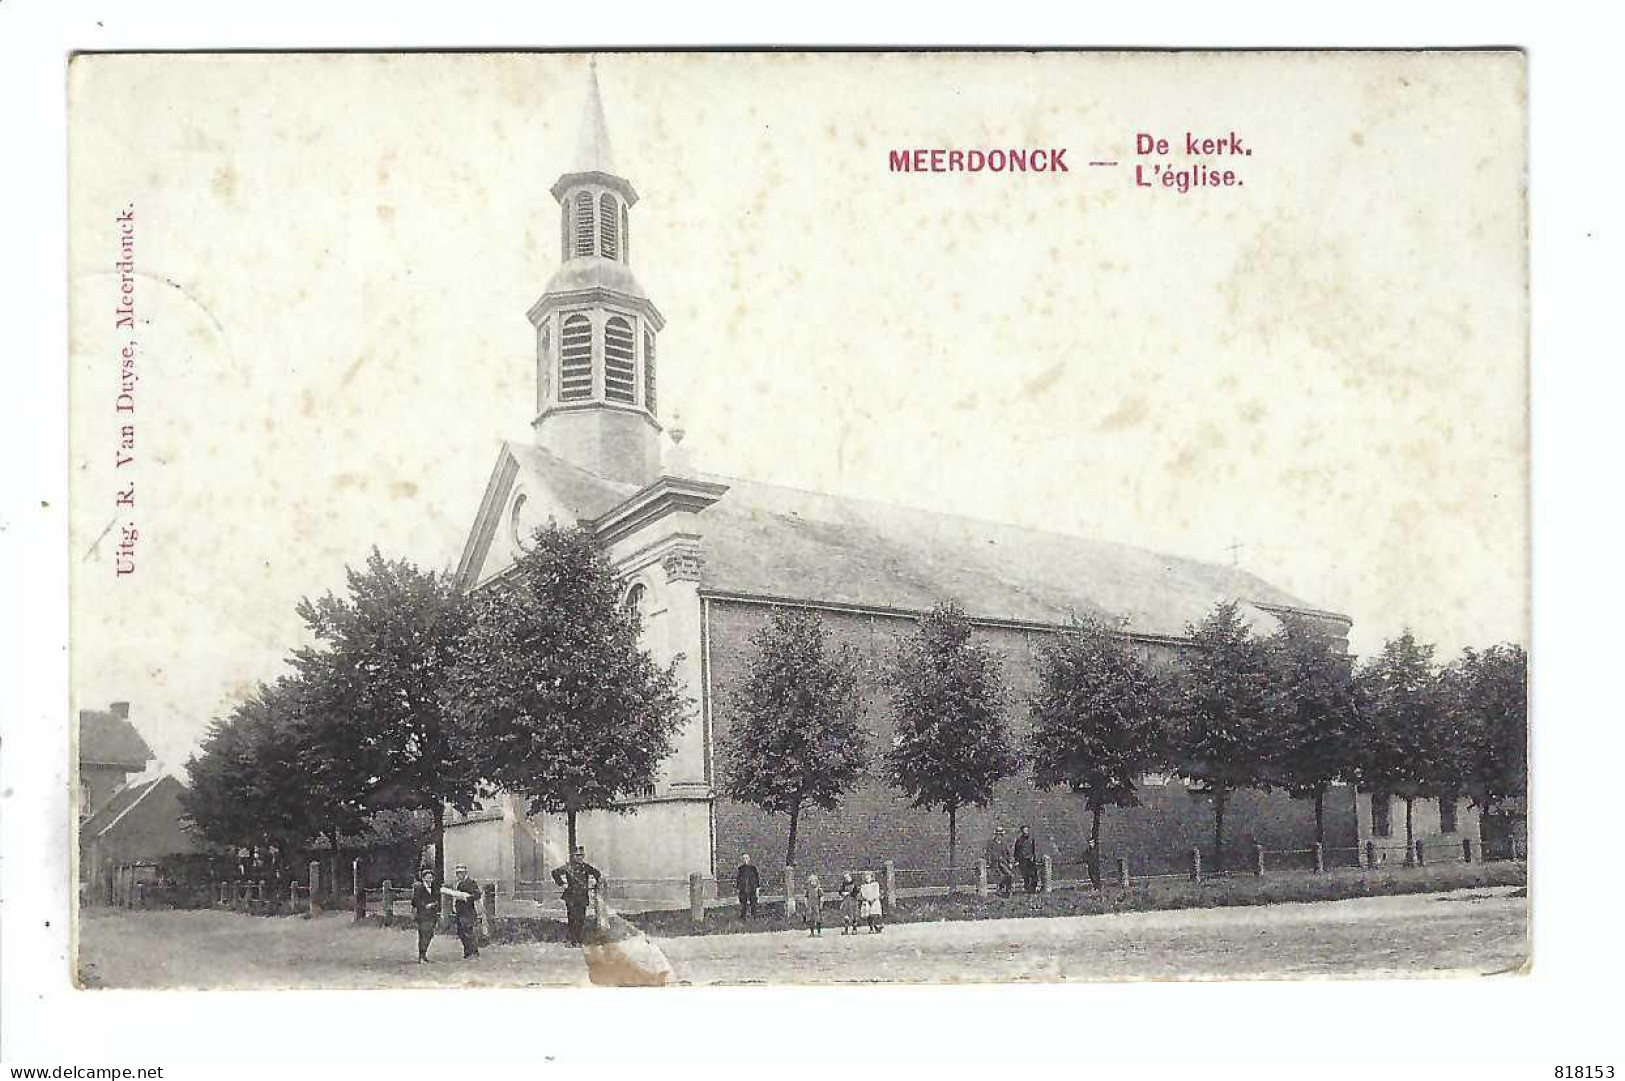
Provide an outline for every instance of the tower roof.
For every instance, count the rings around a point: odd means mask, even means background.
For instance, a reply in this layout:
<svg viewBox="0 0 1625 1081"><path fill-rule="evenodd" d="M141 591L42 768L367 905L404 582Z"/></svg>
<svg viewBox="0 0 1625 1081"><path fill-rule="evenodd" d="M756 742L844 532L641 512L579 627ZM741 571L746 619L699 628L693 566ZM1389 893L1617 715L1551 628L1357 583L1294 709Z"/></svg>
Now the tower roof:
<svg viewBox="0 0 1625 1081"><path fill-rule="evenodd" d="M550 190L555 198L562 199L567 189L582 183L596 183L618 190L629 206L637 201L637 195L631 184L617 172L596 71L596 60L589 63L587 90L574 158L569 170L560 176Z"/></svg>
<svg viewBox="0 0 1625 1081"><path fill-rule="evenodd" d="M580 173L595 172L615 175L616 171L596 71L596 61L589 63L588 88L582 118L573 170Z"/></svg>

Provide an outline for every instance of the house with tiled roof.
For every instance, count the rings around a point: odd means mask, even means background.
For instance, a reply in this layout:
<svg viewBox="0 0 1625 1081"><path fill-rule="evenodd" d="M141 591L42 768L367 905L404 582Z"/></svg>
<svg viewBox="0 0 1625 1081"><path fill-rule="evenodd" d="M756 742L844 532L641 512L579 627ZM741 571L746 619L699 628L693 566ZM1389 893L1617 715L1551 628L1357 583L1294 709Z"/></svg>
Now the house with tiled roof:
<svg viewBox="0 0 1625 1081"><path fill-rule="evenodd" d="M1077 614L1126 620L1127 633L1151 655L1165 658L1184 647L1188 628L1221 601L1236 601L1258 633L1270 633L1290 614L1345 642L1349 618L1241 570L1114 543L704 473L686 461L680 431L665 432L657 391L663 318L632 270L634 188L615 165L594 72L575 164L554 183L562 264L528 313L536 344L534 441L502 444L458 566L460 585L476 590L507 572L537 527L549 521L584 524L597 535L626 583L625 602L642 613L646 648L661 665L675 660L693 710L654 788L634 799L636 814L581 814L577 832L594 862L633 895L681 890L690 872L726 874L745 851L769 865L784 853L786 822L727 800L719 790L718 747L736 721L735 698L757 634L776 605L819 611L836 641L853 644L869 661L864 676L873 749L889 745L891 720L883 682L897 642L938 601L956 600L999 654L1017 701L1036 683L1036 657L1047 639ZM827 872L892 862L903 868L937 868L947 863L944 816L914 808L873 780L834 812L808 811L799 832L803 868ZM537 880L566 849L562 821L530 817L506 798L496 807L452 820L447 856L498 882ZM1147 778L1139 810L1108 816L1102 848L1179 861L1211 835L1210 806L1175 778ZM1074 794L1037 792L1025 777L1007 781L989 809L961 812L961 837L978 838L994 824L1031 824L1043 850L1065 861L1080 858L1087 815ZM1228 813L1231 837L1275 848L1303 848L1313 841L1313 805L1280 794L1238 793ZM1328 801L1329 844L1355 845L1354 797L1344 789ZM1012 727L1025 725L1024 709L1011 709Z"/></svg>
<svg viewBox="0 0 1625 1081"><path fill-rule="evenodd" d="M168 774L130 784L117 791L107 802L80 825L80 881L94 900L107 900L113 888L112 874L119 868L139 868L146 879L156 878L156 869L161 861L198 852L192 833L187 826L180 798L186 787L175 777Z"/></svg>
<svg viewBox="0 0 1625 1081"><path fill-rule="evenodd" d="M79 817L81 821L96 813L125 784L128 777L143 772L154 755L145 740L130 721L130 702L112 702L107 710L81 709L78 715L78 795Z"/></svg>

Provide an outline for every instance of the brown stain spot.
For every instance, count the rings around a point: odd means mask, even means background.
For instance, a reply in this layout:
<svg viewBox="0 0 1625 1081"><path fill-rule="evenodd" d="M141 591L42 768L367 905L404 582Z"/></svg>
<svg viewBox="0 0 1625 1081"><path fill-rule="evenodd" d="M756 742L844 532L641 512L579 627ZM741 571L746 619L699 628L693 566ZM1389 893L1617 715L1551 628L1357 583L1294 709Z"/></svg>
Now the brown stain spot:
<svg viewBox="0 0 1625 1081"><path fill-rule="evenodd" d="M1133 428L1146 420L1150 413L1148 400L1142 395L1132 395L1121 400L1116 407L1096 424L1097 432L1114 432Z"/></svg>
<svg viewBox="0 0 1625 1081"><path fill-rule="evenodd" d="M1365 138L1362 132L1355 131L1350 134L1350 141L1354 146L1361 147L1365 146Z"/></svg>
<svg viewBox="0 0 1625 1081"><path fill-rule="evenodd" d="M395 220L396 213L395 209L392 205L378 204L376 208L377 218L384 223L391 223Z"/></svg>
<svg viewBox="0 0 1625 1081"><path fill-rule="evenodd" d="M419 490L417 484L409 481L396 481L390 483L389 492L394 498L403 499L415 498Z"/></svg>
<svg viewBox="0 0 1625 1081"><path fill-rule="evenodd" d="M364 489L368 483L367 478L359 474L346 472L338 474L333 478L332 485L334 489L341 491L352 489Z"/></svg>
<svg viewBox="0 0 1625 1081"><path fill-rule="evenodd" d="M370 358L369 354L363 353L356 358L346 369L341 378L341 385L346 386L351 382L360 369Z"/></svg>
<svg viewBox="0 0 1625 1081"><path fill-rule="evenodd" d="M216 170L211 181L211 190L216 197L225 202L232 202L235 198L238 182L238 176L234 169L227 165Z"/></svg>
<svg viewBox="0 0 1625 1081"><path fill-rule="evenodd" d="M315 404L315 396L308 388L301 391L299 408L302 416L309 417L314 416Z"/></svg>
<svg viewBox="0 0 1625 1081"><path fill-rule="evenodd" d="M1031 398L1039 397L1046 393L1058 383L1064 374L1066 363L1062 361L1051 366L1038 374L1024 384L1021 391L1021 396Z"/></svg>

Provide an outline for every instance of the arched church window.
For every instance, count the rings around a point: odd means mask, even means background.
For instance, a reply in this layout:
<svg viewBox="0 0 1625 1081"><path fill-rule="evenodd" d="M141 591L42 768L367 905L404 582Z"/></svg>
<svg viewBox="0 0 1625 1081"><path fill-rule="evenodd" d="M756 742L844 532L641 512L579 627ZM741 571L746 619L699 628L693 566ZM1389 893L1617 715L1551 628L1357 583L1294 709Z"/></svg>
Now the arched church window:
<svg viewBox="0 0 1625 1081"><path fill-rule="evenodd" d="M644 396L645 406L651 414L656 413L656 378L655 363L656 355L655 338L652 331L644 330Z"/></svg>
<svg viewBox="0 0 1625 1081"><path fill-rule="evenodd" d="M595 227L594 222L594 203L591 193L582 192L577 195L576 202L575 229L575 256L589 256L594 254Z"/></svg>
<svg viewBox="0 0 1625 1081"><path fill-rule="evenodd" d="M635 402L635 378L634 335L630 322L619 316L613 316L605 323L604 340L605 372L605 395L607 399L629 403Z"/></svg>
<svg viewBox="0 0 1625 1081"><path fill-rule="evenodd" d="M612 195L606 193L601 196L599 217L601 230L600 253L604 258L617 259L619 247L619 215L617 203Z"/></svg>
<svg viewBox="0 0 1625 1081"><path fill-rule="evenodd" d="M561 334L559 400L572 401L588 399L592 394L592 331L590 322L585 315L577 314L569 317L564 321Z"/></svg>
<svg viewBox="0 0 1625 1081"><path fill-rule="evenodd" d="M646 612L647 588L641 583L634 583L628 590L623 600L623 608L628 614L632 614L642 617Z"/></svg>

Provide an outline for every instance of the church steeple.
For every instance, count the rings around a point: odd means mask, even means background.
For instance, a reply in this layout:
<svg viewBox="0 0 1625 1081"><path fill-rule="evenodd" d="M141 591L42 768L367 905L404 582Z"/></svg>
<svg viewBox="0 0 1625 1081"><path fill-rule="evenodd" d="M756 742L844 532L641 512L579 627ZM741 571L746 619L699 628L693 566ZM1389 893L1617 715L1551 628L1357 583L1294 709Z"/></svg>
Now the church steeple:
<svg viewBox="0 0 1625 1081"><path fill-rule="evenodd" d="M588 470L616 480L641 484L653 480L659 469L655 341L665 322L630 270L630 211L639 199L634 188L615 166L594 62L589 65L587 93L574 160L549 190L560 206L561 266L528 314L537 334L537 415L534 424L540 445Z"/></svg>

